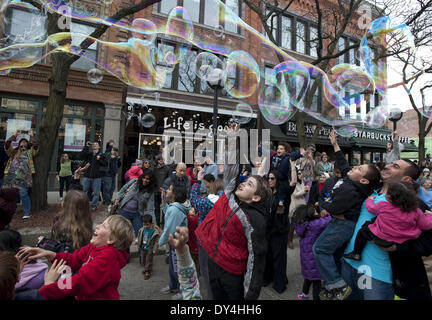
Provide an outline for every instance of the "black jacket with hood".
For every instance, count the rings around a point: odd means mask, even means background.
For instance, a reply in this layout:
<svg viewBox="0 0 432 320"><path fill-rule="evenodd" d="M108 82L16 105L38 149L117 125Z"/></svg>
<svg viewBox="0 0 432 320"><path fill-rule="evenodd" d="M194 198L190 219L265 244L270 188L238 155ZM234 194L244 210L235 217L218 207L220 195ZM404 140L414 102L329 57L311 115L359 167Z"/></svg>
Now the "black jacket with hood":
<svg viewBox="0 0 432 320"><path fill-rule="evenodd" d="M362 184L359 182L350 180L347 174L351 169L341 150L336 153L336 165L334 166L341 170L343 179L337 182L334 186L331 192L331 202L320 202L321 207L332 215L343 215L347 221L348 220L356 222L360 214L361 206L370 193L371 189L369 184Z"/></svg>

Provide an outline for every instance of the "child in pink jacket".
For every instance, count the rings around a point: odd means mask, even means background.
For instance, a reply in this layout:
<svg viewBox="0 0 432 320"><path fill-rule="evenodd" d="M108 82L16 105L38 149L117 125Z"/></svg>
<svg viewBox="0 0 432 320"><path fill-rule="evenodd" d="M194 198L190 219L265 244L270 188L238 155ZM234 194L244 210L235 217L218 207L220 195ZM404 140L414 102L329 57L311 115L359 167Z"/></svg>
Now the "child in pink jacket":
<svg viewBox="0 0 432 320"><path fill-rule="evenodd" d="M381 247L390 247L396 243L400 244L408 240L417 238L421 234L422 230L427 230L432 229L432 215L423 213L418 207L418 198L412 183L404 182L395 182L389 186L385 201L374 204L374 197L369 197L365 203L367 210L371 213L377 215L377 217L364 223L362 227L359 231L356 238L353 251L343 256L346 258L361 261L361 253L368 240L373 240L375 244Z"/></svg>

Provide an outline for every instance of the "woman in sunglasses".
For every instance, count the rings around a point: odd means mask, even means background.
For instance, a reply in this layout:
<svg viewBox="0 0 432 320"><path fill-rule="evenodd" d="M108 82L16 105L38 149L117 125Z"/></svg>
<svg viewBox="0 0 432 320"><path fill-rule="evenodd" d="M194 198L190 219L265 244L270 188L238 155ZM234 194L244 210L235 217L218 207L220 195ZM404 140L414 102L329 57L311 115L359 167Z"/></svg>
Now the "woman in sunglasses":
<svg viewBox="0 0 432 320"><path fill-rule="evenodd" d="M264 286L266 286L273 282L273 287L276 292L281 293L285 291L288 283L288 279L286 274L287 262L287 251L289 226L288 211L284 206L279 206L279 198L277 190L280 182L280 176L278 170L272 170L268 175L268 180L270 187L272 190L272 196L270 202L270 211L267 220L267 225L266 234L268 245L268 249L266 259L266 267L264 275ZM287 196L288 200L290 195ZM292 192L293 188L290 191Z"/></svg>

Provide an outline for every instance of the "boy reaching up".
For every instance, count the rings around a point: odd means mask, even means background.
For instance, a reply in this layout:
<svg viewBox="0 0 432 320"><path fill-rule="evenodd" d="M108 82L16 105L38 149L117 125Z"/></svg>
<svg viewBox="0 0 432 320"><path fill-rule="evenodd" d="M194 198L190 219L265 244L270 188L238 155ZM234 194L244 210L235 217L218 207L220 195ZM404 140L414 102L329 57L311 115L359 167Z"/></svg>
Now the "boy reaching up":
<svg viewBox="0 0 432 320"><path fill-rule="evenodd" d="M336 161L335 168L339 168L342 173L343 178L336 183L331 192L329 197L322 203L322 208L330 214L332 219L316 241L313 247L313 251L316 263L320 273L326 285L320 293L320 300L343 300L347 298L351 292L351 288L346 284L341 275L335 262L334 253L341 248L351 239L356 222L360 214L361 207L364 201L377 186L380 180L380 173L374 164L366 164L350 168L348 163L337 142L336 134L333 129L330 135L330 141L333 145L336 157Z"/></svg>
<svg viewBox="0 0 432 320"><path fill-rule="evenodd" d="M134 238L134 233L132 225L128 220L119 215L114 215L109 217L101 224L96 227L93 237L88 245L76 251L72 254L68 253L58 253L38 248L22 248L16 256L20 259L24 257L30 260L46 257L50 262L55 261L49 273L45 278L45 284L42 288L38 290L39 299L41 295L45 300L60 299L71 296L75 296L77 300L119 300L118 286L121 278L121 269L125 266L129 255L126 251L131 245ZM63 265L69 267L73 275L68 278L57 281L60 276Z"/></svg>
<svg viewBox="0 0 432 320"><path fill-rule="evenodd" d="M196 230L196 235L202 247L209 257L208 266L211 290L214 299L247 300L257 299L260 293L265 265L267 243L265 237L266 222L265 217L269 209L268 200L271 196L271 190L267 181L260 176L255 175L251 176L244 182L236 187L236 183L239 173L239 161L235 161L236 150L229 147L228 156L229 161L225 163L224 174L224 193L215 204L204 220ZM226 128L229 140L236 136L238 129Z"/></svg>

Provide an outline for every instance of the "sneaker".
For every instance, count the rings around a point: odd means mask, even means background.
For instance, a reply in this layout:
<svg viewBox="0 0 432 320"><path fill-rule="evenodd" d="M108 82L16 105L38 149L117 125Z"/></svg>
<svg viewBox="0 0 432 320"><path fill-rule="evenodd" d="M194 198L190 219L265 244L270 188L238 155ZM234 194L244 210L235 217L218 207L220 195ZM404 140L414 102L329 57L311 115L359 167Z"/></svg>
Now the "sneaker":
<svg viewBox="0 0 432 320"><path fill-rule="evenodd" d="M332 292L327 290L328 289L322 288L319 294L320 301L321 300L332 300L334 299L333 294Z"/></svg>
<svg viewBox="0 0 432 320"><path fill-rule="evenodd" d="M31 215L25 215L21 218L23 219L27 219L31 217Z"/></svg>
<svg viewBox="0 0 432 320"><path fill-rule="evenodd" d="M333 288L333 292L334 300L344 300L351 294L352 290L347 284L340 288L334 289Z"/></svg>
<svg viewBox="0 0 432 320"><path fill-rule="evenodd" d="M61 201L59 202L63 201L63 197L60 197L59 201Z"/></svg>
<svg viewBox="0 0 432 320"><path fill-rule="evenodd" d="M178 292L179 293L177 293L171 297L171 300L183 300L183 298L182 294Z"/></svg>
<svg viewBox="0 0 432 320"><path fill-rule="evenodd" d="M151 275L150 272L145 272L144 279L145 280L151 279L150 278Z"/></svg>
<svg viewBox="0 0 432 320"><path fill-rule="evenodd" d="M345 254L342 256L345 257L345 258L354 260L359 261L361 260L361 256L360 254L356 254L352 252Z"/></svg>
<svg viewBox="0 0 432 320"><path fill-rule="evenodd" d="M303 292L297 295L298 300L309 300L309 296L305 294Z"/></svg>
<svg viewBox="0 0 432 320"><path fill-rule="evenodd" d="M169 286L165 286L167 287L162 288L160 292L163 294L178 293L179 290L177 289L170 289Z"/></svg>
<svg viewBox="0 0 432 320"><path fill-rule="evenodd" d="M97 210L97 206L91 206L91 211L96 211Z"/></svg>

